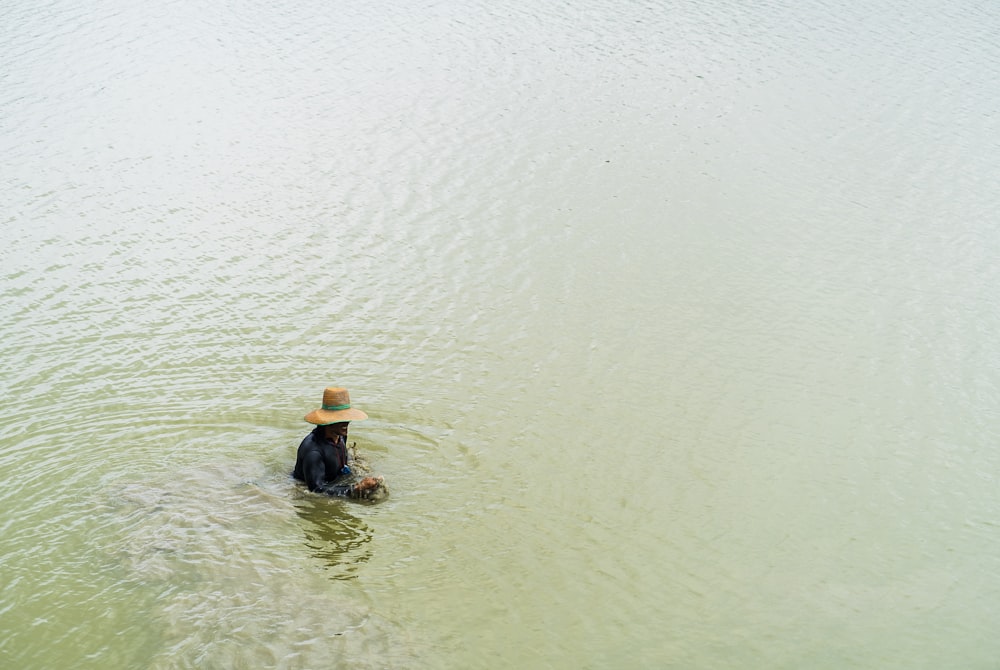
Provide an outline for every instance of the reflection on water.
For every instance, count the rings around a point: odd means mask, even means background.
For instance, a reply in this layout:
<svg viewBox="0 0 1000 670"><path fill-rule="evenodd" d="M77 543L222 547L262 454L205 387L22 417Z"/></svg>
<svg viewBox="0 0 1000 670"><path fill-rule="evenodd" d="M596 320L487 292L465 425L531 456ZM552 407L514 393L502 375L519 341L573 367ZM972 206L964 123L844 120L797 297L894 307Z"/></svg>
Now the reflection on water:
<svg viewBox="0 0 1000 670"><path fill-rule="evenodd" d="M372 529L350 511L350 502L311 494L276 472L259 477L259 465L250 463L239 468L206 467L175 472L169 481L132 482L120 487L97 508L105 525L121 528L122 532L102 542L105 556L118 566L119 580L131 585L145 608L132 624L155 668L175 668L178 656L201 659L203 667L274 667L283 663L298 667L326 667L338 650L357 660L361 667L378 667L385 662L413 663L413 650L405 645L406 636L349 591L331 590L330 579L350 579L371 556Z"/></svg>
<svg viewBox="0 0 1000 670"><path fill-rule="evenodd" d="M367 562L371 556L372 529L363 521L349 512L352 501L314 495L295 501L295 509L301 519L306 545L314 556L333 569L332 577L336 579L348 579L356 576L359 565Z"/></svg>

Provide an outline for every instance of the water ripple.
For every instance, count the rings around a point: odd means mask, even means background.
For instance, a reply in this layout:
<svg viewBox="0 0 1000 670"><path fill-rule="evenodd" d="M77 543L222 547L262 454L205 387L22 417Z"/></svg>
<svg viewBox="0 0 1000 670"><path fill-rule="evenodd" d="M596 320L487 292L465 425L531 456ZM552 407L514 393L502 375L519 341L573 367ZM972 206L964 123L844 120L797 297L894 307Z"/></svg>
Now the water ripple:
<svg viewBox="0 0 1000 670"><path fill-rule="evenodd" d="M997 362L996 175L996 18L984 5L863 7L817 3L530 3L216 4L194 1L148 6L13 3L0 26L0 170L7 197L0 260L1 501L7 587L0 617L13 634L0 653L10 667L323 666L331 657L356 667L527 665L751 666L854 665L981 665L997 657L986 628L995 569L988 522L995 507ZM328 383L344 383L373 419L352 428L352 438L391 483L392 496L375 506L312 497L287 477L310 410Z"/></svg>

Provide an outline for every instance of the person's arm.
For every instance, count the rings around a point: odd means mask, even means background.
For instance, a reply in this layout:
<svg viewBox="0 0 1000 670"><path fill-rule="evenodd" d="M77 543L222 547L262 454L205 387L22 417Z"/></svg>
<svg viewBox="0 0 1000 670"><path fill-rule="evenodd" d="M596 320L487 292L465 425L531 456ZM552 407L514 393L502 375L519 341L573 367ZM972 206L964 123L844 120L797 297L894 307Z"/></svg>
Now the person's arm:
<svg viewBox="0 0 1000 670"><path fill-rule="evenodd" d="M371 494L382 484L381 478L371 477L367 477L353 484L339 484L337 485L329 484L319 491L328 495L341 497L356 498L369 498Z"/></svg>
<svg viewBox="0 0 1000 670"><path fill-rule="evenodd" d="M313 451L306 455L303 465L303 471L306 483L310 491L321 493L332 496L356 498L364 497L380 483L376 478L368 477L353 485L347 484L337 484L326 480L326 469L324 461L319 451Z"/></svg>

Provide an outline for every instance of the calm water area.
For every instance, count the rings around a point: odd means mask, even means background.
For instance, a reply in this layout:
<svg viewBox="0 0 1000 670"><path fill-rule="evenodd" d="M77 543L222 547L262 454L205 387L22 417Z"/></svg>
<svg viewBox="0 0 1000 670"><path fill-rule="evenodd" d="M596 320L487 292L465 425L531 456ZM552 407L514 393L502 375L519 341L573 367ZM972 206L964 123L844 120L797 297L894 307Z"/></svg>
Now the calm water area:
<svg viewBox="0 0 1000 670"><path fill-rule="evenodd" d="M1000 667L1000 115L1000 4L982 1L675 0L270 2L6 0L0 17L0 668L364 668L983 669ZM310 412L328 385L344 385L371 420L351 425L351 442L389 485L390 497L374 505L311 495L288 476Z"/></svg>

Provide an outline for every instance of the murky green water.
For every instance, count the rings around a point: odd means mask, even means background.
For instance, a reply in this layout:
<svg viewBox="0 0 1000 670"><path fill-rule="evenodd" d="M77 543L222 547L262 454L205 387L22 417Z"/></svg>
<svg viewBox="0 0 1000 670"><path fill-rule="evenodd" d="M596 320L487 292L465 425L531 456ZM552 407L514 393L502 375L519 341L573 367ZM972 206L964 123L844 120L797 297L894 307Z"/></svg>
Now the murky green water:
<svg viewBox="0 0 1000 670"><path fill-rule="evenodd" d="M7 3L0 26L0 278L0 532L0 665L13 668L405 668L994 668L1000 653L993 627L1000 613L1000 412L999 195L1000 13L989 3L606 3L209 3L183 0L152 8L112 2ZM393 490L387 501L372 506L311 496L287 477L309 412L327 384L345 385L372 420L353 426L352 439Z"/></svg>

